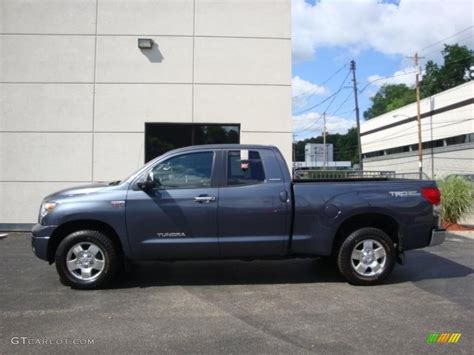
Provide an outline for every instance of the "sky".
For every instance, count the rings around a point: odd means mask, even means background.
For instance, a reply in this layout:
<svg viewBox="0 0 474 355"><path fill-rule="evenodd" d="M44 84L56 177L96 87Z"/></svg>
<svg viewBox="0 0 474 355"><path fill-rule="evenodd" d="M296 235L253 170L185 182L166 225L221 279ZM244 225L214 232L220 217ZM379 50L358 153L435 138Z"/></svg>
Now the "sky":
<svg viewBox="0 0 474 355"><path fill-rule="evenodd" d="M329 133L346 133L349 128L355 126L354 100L352 88L352 77L348 76L350 60L355 60L359 97L360 114L370 106L370 99L384 83L403 83L413 86L415 79L413 59L408 58L416 52L425 59L419 60L422 67L429 59L441 64L443 44L459 43L474 49L474 2L468 0L292 0L292 62L293 129L297 140L320 135L322 130L322 114L326 112L327 129Z"/></svg>

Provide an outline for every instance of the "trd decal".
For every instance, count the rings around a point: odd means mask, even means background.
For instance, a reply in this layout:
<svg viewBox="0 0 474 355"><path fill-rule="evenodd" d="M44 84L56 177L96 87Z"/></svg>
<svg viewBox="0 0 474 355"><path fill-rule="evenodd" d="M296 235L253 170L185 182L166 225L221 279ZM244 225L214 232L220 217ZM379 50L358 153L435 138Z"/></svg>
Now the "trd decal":
<svg viewBox="0 0 474 355"><path fill-rule="evenodd" d="M420 196L421 194L420 192L416 191L390 191L389 194L393 197L403 197L416 196Z"/></svg>

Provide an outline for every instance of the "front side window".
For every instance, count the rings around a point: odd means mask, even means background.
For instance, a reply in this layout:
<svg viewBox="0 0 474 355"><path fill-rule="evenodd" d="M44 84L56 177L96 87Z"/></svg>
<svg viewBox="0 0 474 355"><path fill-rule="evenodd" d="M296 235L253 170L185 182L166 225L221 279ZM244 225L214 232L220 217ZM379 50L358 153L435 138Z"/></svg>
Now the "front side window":
<svg viewBox="0 0 474 355"><path fill-rule="evenodd" d="M227 184L228 186L245 185L257 184L263 182L265 179L265 175L262 161L260 155L257 151L248 151L248 157L242 158L241 151L228 151Z"/></svg>
<svg viewBox="0 0 474 355"><path fill-rule="evenodd" d="M201 188L210 187L211 183L211 180L214 152L200 152L198 153L193 153L180 155L169 159L156 165L152 170L154 180L159 183L161 188L167 189L172 188Z"/></svg>

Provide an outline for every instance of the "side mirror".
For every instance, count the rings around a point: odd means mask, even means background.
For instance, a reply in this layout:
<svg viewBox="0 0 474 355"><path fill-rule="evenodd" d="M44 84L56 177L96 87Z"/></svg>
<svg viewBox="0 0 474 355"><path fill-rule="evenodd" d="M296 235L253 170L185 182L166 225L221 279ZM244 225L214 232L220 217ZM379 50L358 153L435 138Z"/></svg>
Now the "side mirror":
<svg viewBox="0 0 474 355"><path fill-rule="evenodd" d="M157 187L159 184L155 181L153 173L151 170L147 176L145 181L139 181L137 184L138 187L143 190L146 191L150 190Z"/></svg>

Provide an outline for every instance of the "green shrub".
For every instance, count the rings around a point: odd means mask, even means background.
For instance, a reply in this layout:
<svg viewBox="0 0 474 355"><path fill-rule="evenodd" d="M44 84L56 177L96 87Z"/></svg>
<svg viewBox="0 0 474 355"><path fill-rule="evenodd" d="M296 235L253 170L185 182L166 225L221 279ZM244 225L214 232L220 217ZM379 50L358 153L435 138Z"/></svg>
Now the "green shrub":
<svg viewBox="0 0 474 355"><path fill-rule="evenodd" d="M472 184L463 178L458 176L451 176L439 182L439 186L441 191L441 217L444 222L449 223L457 223L470 208L473 203L473 191Z"/></svg>

